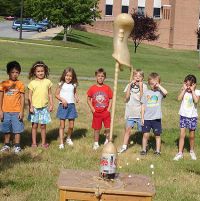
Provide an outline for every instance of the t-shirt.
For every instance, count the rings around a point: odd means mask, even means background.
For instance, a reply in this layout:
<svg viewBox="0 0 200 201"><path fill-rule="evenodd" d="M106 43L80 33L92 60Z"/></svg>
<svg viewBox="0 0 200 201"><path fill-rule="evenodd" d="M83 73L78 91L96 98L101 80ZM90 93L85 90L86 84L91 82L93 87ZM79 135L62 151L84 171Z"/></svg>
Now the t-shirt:
<svg viewBox="0 0 200 201"><path fill-rule="evenodd" d="M113 96L111 88L107 85L103 84L102 86L95 85L91 86L87 92L88 97L91 97L92 99L92 104L95 109L96 112L102 112L107 110L109 103L110 99L112 99L112 95Z"/></svg>
<svg viewBox="0 0 200 201"><path fill-rule="evenodd" d="M51 81L48 79L45 78L40 80L38 79L36 80L32 80L28 85L28 90L29 88L32 92L32 104L35 108L39 108L46 107L48 104L49 97L48 96L48 91L52 86L53 85Z"/></svg>
<svg viewBox="0 0 200 201"><path fill-rule="evenodd" d="M134 85L136 86L132 87L131 86L130 93L130 98L128 102L126 103L125 112L125 119L130 118L141 118L141 108L140 95L140 91L139 86ZM147 92L147 85L143 83L143 94L146 90ZM128 88L130 84L127 84L127 85L124 90L124 92L127 92Z"/></svg>
<svg viewBox="0 0 200 201"><path fill-rule="evenodd" d="M190 118L195 117L197 117L198 116L197 111L197 104L194 104L193 97L192 98L192 93L185 92L180 108L179 113L179 115ZM200 90L195 90L195 95L200 96Z"/></svg>
<svg viewBox="0 0 200 201"><path fill-rule="evenodd" d="M161 119L162 117L161 104L162 98L163 100L163 95L161 91L159 90L154 91L152 90L147 90L143 95L141 101L142 105L143 103L145 108L144 116L144 120L150 120Z"/></svg>
<svg viewBox="0 0 200 201"><path fill-rule="evenodd" d="M20 81L19 80L15 81L9 80L7 80L0 83L0 91L4 92L3 93L3 100L2 111L5 112L20 112L21 110L21 93L25 93L25 88L24 84Z"/></svg>
<svg viewBox="0 0 200 201"><path fill-rule="evenodd" d="M67 103L75 103L74 91L76 87L76 86L75 84L71 84L65 83L63 85L61 84L63 83L58 83L60 84L58 85L62 85L61 87L60 93L60 97L67 101Z"/></svg>

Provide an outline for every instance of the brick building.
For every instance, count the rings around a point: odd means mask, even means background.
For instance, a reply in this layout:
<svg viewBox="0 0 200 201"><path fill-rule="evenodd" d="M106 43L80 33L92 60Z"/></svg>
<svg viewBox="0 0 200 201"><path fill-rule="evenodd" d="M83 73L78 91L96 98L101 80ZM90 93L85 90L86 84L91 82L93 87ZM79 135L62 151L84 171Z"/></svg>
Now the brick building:
<svg viewBox="0 0 200 201"><path fill-rule="evenodd" d="M86 30L92 32L104 35L112 36L112 28L113 21L116 16L121 13L131 13L134 9L141 14L146 14L151 17L153 17L158 24L159 32L159 39L151 44L167 48L184 49L197 50L197 38L196 31L198 27L199 21L199 14L200 0L100 0L99 7L101 13L102 19L99 19L95 22L93 27L85 26Z"/></svg>

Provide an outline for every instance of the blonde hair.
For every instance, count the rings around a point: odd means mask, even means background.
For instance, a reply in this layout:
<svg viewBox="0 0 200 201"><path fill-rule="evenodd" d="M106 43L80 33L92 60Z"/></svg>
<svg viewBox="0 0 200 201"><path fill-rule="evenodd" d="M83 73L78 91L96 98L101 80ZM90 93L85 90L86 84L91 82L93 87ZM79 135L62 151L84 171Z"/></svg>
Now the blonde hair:
<svg viewBox="0 0 200 201"><path fill-rule="evenodd" d="M148 83L152 80L158 80L159 84L161 80L160 78L160 75L158 73L154 72L153 72L149 74L148 79Z"/></svg>
<svg viewBox="0 0 200 201"><path fill-rule="evenodd" d="M141 75L144 79L144 72L140 69L137 69L133 70L133 76L138 73L140 74L140 77Z"/></svg>

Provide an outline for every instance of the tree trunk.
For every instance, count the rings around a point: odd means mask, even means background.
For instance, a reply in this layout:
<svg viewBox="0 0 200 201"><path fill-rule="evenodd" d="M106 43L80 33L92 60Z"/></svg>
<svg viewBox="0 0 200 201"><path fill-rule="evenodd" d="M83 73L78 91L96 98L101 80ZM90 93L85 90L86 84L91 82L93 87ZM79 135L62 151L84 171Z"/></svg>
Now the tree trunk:
<svg viewBox="0 0 200 201"><path fill-rule="evenodd" d="M66 42L67 40L67 26L64 26L64 34L63 41Z"/></svg>
<svg viewBox="0 0 200 201"><path fill-rule="evenodd" d="M134 53L138 52L137 51L137 47L138 47L136 42L134 42Z"/></svg>

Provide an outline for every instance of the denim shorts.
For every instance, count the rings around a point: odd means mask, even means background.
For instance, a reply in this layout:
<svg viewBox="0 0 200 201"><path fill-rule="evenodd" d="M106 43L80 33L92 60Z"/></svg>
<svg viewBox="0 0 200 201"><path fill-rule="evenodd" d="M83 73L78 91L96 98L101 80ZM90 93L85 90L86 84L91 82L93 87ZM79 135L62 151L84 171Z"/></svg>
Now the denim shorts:
<svg viewBox="0 0 200 201"><path fill-rule="evenodd" d="M129 118L127 119L126 120L126 128L129 127L133 128L136 123L137 125L137 129L138 131L142 131L141 118Z"/></svg>
<svg viewBox="0 0 200 201"><path fill-rule="evenodd" d="M68 119L74 119L78 117L77 112L75 106L75 104L74 103L70 103L66 105L68 106L67 107L63 107L63 105L61 104L59 104L56 117L63 120Z"/></svg>
<svg viewBox="0 0 200 201"><path fill-rule="evenodd" d="M18 119L19 112L4 112L3 115L4 115L2 123L0 125L0 131L3 133L8 133L19 134L23 132L24 130L24 125L23 121Z"/></svg>
<svg viewBox="0 0 200 201"><path fill-rule="evenodd" d="M49 112L47 107L42 107L44 108L34 108L34 113L30 113L28 117L29 118L27 119L33 123L43 124L47 124L51 122L50 112Z"/></svg>
<svg viewBox="0 0 200 201"><path fill-rule="evenodd" d="M190 130L196 130L197 126L197 117L190 118L182 116L180 116L180 128L188 128Z"/></svg>
<svg viewBox="0 0 200 201"><path fill-rule="evenodd" d="M145 133L149 133L151 129L152 129L155 136L161 136L159 135L163 132L162 131L161 119L156 119L154 120L144 120L144 125L142 127L142 132Z"/></svg>

